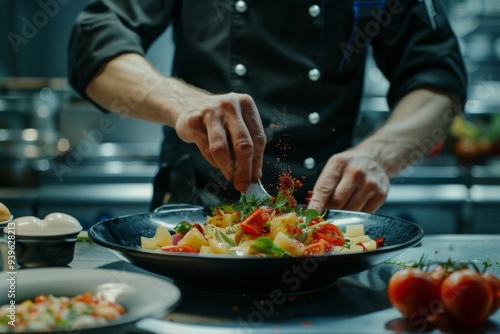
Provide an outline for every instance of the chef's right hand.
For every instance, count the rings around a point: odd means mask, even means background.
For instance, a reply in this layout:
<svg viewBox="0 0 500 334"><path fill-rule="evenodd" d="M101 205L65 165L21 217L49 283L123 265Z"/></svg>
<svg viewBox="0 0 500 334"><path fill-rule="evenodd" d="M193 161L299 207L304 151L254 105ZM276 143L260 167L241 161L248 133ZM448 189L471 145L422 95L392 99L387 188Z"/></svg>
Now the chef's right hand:
<svg viewBox="0 0 500 334"><path fill-rule="evenodd" d="M252 178L261 178L262 172L263 155L266 139L260 115L252 98L248 95L233 93L215 95L189 84L178 78L167 77L155 70L143 56L136 53L125 53L111 59L101 67L85 90L86 95L105 109L115 112L124 116L155 122L174 127L180 139L188 143L195 143L203 155L211 164L220 169L227 179L233 181L236 189L241 191L246 190Z"/></svg>
<svg viewBox="0 0 500 334"><path fill-rule="evenodd" d="M266 143L266 137L258 110L253 100L249 95L233 93L218 95L211 95L202 93L191 99L175 121L175 129L180 139L188 143L195 143L205 158L215 167L220 169L226 179L233 181L236 190L244 192L252 179L260 179L262 175L263 155Z"/></svg>

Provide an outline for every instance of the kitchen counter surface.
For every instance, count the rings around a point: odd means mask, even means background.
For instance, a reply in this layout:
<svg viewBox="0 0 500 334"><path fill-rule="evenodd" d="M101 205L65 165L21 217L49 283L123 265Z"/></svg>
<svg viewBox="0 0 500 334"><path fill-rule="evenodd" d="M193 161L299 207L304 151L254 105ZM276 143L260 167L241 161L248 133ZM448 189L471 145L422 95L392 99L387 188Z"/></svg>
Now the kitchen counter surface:
<svg viewBox="0 0 500 334"><path fill-rule="evenodd" d="M257 334L270 333L381 333L414 332L440 333L425 323L419 323L413 328L405 328L400 314L389 304L386 288L389 277L401 266L394 264L385 263L363 272L340 279L329 288L319 291L290 296L282 303L273 303L271 296L233 295L226 295L203 292L203 277L200 277L199 291L182 287L182 301L175 310L159 321L154 319L144 319L129 328L127 333L200 333L253 333ZM433 235L424 237L420 245L407 250L395 258L394 262L405 262L416 261L423 255L430 259L446 260L450 258L457 260L474 260L480 263L487 261L492 265L488 270L500 276L500 235ZM75 260L69 265L73 268L105 268L148 273L123 261L107 250L90 242L78 242L76 248ZM496 312L481 330L474 331L483 333L500 331L500 312Z"/></svg>

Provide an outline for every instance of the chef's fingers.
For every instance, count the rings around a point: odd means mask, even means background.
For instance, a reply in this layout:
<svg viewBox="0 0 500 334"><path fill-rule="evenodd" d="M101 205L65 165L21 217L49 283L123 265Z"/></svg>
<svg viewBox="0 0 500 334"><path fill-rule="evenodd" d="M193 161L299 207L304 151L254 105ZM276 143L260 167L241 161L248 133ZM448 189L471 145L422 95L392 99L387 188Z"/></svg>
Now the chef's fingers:
<svg viewBox="0 0 500 334"><path fill-rule="evenodd" d="M373 213L382 206L385 201L386 197L386 195L382 194L379 193L369 199L364 206L360 211L361 211L369 213Z"/></svg>
<svg viewBox="0 0 500 334"><path fill-rule="evenodd" d="M359 188L362 181L358 177L351 175L345 168L341 177L328 203L329 208L334 209L346 209L346 205L350 201L352 196L356 193L357 189Z"/></svg>
<svg viewBox="0 0 500 334"><path fill-rule="evenodd" d="M308 209L314 209L320 213L328 206L329 208L332 205L331 200L333 194L342 176L343 166L336 164L332 157L330 158L326 165L323 169L314 186L312 195L310 201L308 205Z"/></svg>
<svg viewBox="0 0 500 334"><path fill-rule="evenodd" d="M342 209L354 211L360 211L372 213L380 206L382 205L386 197L389 185L388 179L384 178L384 174L375 173L373 174L365 174L361 172L355 172L351 174L353 178L352 183L356 185L356 190L348 200Z"/></svg>
<svg viewBox="0 0 500 334"><path fill-rule="evenodd" d="M252 166L252 179L260 179L262 176L262 169L264 152L267 141L262 122L256 105L251 97L247 96L247 98L242 99L241 103L243 119L250 134L253 143Z"/></svg>
<svg viewBox="0 0 500 334"><path fill-rule="evenodd" d="M251 180L253 174L252 169L253 162L254 146L251 134L244 120L244 114L254 111L255 106L250 96L238 94L234 98L229 100L221 105L224 113L224 117L228 134L230 138L230 148L234 161L233 180L235 189L242 191L246 190Z"/></svg>
<svg viewBox="0 0 500 334"><path fill-rule="evenodd" d="M176 131L179 137L180 138L187 143L195 143L201 153L209 163L213 165L214 167L219 168L210 151L209 142L208 132L206 124L207 123L204 118L203 113L196 113L194 117L190 117L186 118L183 122L178 122L176 125Z"/></svg>
<svg viewBox="0 0 500 334"><path fill-rule="evenodd" d="M236 121L230 122L229 131L231 141L233 158L234 159L233 180L234 186L236 190L243 191L247 188L251 180L252 174L252 166L253 144L249 133L243 121L241 120L234 120Z"/></svg>
<svg viewBox="0 0 500 334"><path fill-rule="evenodd" d="M383 197L377 191L376 185L372 186L368 183L361 186L363 187L358 188L356 192L352 195L343 208L344 210L368 212L372 213L372 209L378 200L379 201L381 197L383 203Z"/></svg>
<svg viewBox="0 0 500 334"><path fill-rule="evenodd" d="M207 134L207 146L201 151L207 160L211 162L216 167L220 169L226 179L233 180L234 174L234 161L232 157L228 143L226 131L222 122L222 118L221 111L213 109L205 112L204 122Z"/></svg>

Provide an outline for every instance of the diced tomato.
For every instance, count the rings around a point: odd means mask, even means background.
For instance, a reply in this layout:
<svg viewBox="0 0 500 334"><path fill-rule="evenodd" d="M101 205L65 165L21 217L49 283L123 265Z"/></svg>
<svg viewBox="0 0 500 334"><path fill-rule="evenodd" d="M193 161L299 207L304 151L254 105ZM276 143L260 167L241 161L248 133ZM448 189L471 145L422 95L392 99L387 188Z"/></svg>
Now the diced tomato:
<svg viewBox="0 0 500 334"><path fill-rule="evenodd" d="M200 224L196 223L191 227L198 229L200 233L201 232L203 235L204 233L203 228Z"/></svg>
<svg viewBox="0 0 500 334"><path fill-rule="evenodd" d="M327 224L325 225L318 226L317 231L313 233L313 238L317 240L321 239L327 242L332 245L336 246L340 246L345 243L345 239L343 234L341 230L336 225L332 224Z"/></svg>
<svg viewBox="0 0 500 334"><path fill-rule="evenodd" d="M75 300L78 301L89 303L93 301L94 300L94 296L89 292L86 292L86 293L79 295L75 297Z"/></svg>
<svg viewBox="0 0 500 334"><path fill-rule="evenodd" d="M355 244L362 247L363 249L363 251L367 251L367 249L363 243L362 242L358 242L360 243Z"/></svg>
<svg viewBox="0 0 500 334"><path fill-rule="evenodd" d="M308 226L312 226L322 221L323 221L323 219L319 217L314 217L316 218L313 218L309 221Z"/></svg>
<svg viewBox="0 0 500 334"><path fill-rule="evenodd" d="M252 212L246 216L244 218L240 225L243 231L248 234L253 235L261 235L264 229L264 225L270 218L269 212L262 207L259 207Z"/></svg>
<svg viewBox="0 0 500 334"><path fill-rule="evenodd" d="M186 244L182 245L170 245L161 247L162 250L168 252L172 252L191 253L198 253L193 246Z"/></svg>
<svg viewBox="0 0 500 334"><path fill-rule="evenodd" d="M377 237L375 240L377 247L378 248L382 247L385 240L384 237Z"/></svg>
<svg viewBox="0 0 500 334"><path fill-rule="evenodd" d="M305 256L316 254L325 254L326 252L325 246L325 242L324 242L320 240L320 241L313 243L305 247L303 254Z"/></svg>
<svg viewBox="0 0 500 334"><path fill-rule="evenodd" d="M241 227L244 233L251 235L260 235L263 233L263 229L261 230L256 227L256 226L245 224L246 225L241 225Z"/></svg>
<svg viewBox="0 0 500 334"><path fill-rule="evenodd" d="M47 299L48 299L46 295L39 295L34 298L34 303L39 303L47 301Z"/></svg>

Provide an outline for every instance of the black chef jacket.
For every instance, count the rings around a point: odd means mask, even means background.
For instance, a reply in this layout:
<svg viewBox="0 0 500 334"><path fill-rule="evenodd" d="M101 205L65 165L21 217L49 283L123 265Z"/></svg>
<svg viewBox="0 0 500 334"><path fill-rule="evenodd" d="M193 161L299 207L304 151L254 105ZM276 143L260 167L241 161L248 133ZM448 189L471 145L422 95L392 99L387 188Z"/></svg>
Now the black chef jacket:
<svg viewBox="0 0 500 334"><path fill-rule="evenodd" d="M213 93L239 92L251 94L258 107L268 139L263 170L264 184L272 190L281 171L288 171L303 184L296 198L302 203L329 157L351 146L353 131L361 97L367 46L371 44L377 65L391 84L387 99L392 108L405 94L419 87L431 87L466 97L466 73L456 40L439 0L248 0L244 1L224 0L92 0L78 17L71 38L69 56L69 81L81 95L96 72L108 59L127 52L144 54L153 41L172 23L175 49L172 75ZM163 168L156 181L157 195L170 190L172 202L191 202L211 206L218 200L231 201L239 196L219 172L206 162L194 144L187 144L178 139L173 129L165 127L161 158Z"/></svg>

